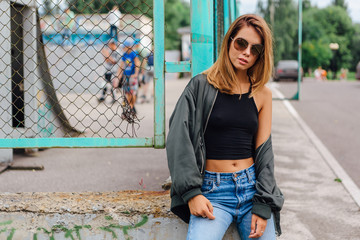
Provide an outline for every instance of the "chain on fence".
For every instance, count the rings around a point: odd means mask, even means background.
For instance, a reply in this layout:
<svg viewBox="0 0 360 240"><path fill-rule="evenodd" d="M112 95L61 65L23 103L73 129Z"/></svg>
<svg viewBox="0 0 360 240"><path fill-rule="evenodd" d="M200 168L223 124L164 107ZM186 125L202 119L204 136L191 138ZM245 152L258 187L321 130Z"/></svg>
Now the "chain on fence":
<svg viewBox="0 0 360 240"><path fill-rule="evenodd" d="M0 106L0 138L76 137L74 136L111 138L136 136L143 116L137 110L137 102L142 101L150 101L152 95L150 83L153 77L153 50L152 2L145 0L141 1L103 0L72 0L67 2L58 0L38 0L28 5L22 5L22 1L0 1L0 95L1 99Z"/></svg>

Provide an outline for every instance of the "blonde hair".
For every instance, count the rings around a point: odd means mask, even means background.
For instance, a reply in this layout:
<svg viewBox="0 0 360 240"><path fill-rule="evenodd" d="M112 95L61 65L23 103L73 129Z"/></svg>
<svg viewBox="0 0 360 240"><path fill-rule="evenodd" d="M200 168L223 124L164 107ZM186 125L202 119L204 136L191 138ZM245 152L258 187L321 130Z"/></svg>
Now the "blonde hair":
<svg viewBox="0 0 360 240"><path fill-rule="evenodd" d="M231 94L235 94L234 89L236 89L238 82L234 67L231 62L229 56L229 50L231 42L231 38L235 37L238 32L245 26L252 26L261 37L264 48L263 52L258 57L254 65L248 69L248 75L252 84L252 91L250 97L252 96L267 83L272 74L273 66L273 43L271 31L263 18L259 16L251 14L243 15L236 19L230 26L223 40L218 59L210 68L203 72L207 77L208 82L221 92Z"/></svg>

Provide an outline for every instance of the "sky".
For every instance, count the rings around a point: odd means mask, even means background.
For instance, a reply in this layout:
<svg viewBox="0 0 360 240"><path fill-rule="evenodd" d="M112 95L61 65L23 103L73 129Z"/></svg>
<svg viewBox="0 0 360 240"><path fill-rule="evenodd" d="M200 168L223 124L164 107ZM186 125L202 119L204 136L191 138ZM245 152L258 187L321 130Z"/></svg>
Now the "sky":
<svg viewBox="0 0 360 240"><path fill-rule="evenodd" d="M348 12L354 23L360 23L360 1L358 0L346 0L346 2L348 6ZM240 6L240 13L241 15L247 13L256 13L256 9L257 3L260 0L240 0L241 5ZM329 0L311 0L312 5L314 6L318 6L319 8L323 8L329 5L333 1ZM266 0L262 0L260 1L264 1Z"/></svg>

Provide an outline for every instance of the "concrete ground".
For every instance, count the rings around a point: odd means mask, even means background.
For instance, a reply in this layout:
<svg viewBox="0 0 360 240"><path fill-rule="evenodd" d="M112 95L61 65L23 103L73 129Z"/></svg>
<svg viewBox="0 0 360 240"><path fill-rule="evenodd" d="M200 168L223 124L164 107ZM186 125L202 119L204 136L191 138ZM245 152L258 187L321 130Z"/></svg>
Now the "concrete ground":
<svg viewBox="0 0 360 240"><path fill-rule="evenodd" d="M115 157L119 157L120 149L107 149L101 154L95 155L102 159L90 160L95 151L72 150L70 155L64 155L68 150L52 149L38 154L47 156L43 163L51 161L50 167L43 172L50 171L48 178L42 175L31 176L31 173L10 171L0 175L0 187L2 192L6 191L8 184L13 184L15 191L0 194L0 239L36 239L45 239L53 233L54 239L68 239L72 232L75 239L105 239L185 239L187 225L180 223L169 211L169 192L118 192L124 185L136 190L156 189L168 174L164 150L160 150L138 149L127 149L128 154L122 152L121 159L129 158L137 167L130 167ZM360 209L341 181L334 181L338 178L326 162L308 134L281 101L273 101L273 123L272 134L275 157L275 166L277 182L285 197L285 203L281 214L282 236L277 239L306 240L351 239L356 240L360 239ZM187 82L186 80L166 81L166 103L168 119L179 95ZM238 239L232 227L224 239ZM139 184L139 176L142 176L148 187L144 189ZM79 153L90 162L84 165L85 161L75 155ZM61 154L64 161L52 161L54 157L59 158ZM21 193L25 190L31 192L43 189L40 193ZM93 179L103 179L99 187ZM35 180L36 176L40 178L37 189ZM46 181L57 188L46 187ZM91 164L95 164L93 171L89 168ZM21 181L18 187L13 182ZM78 193L81 191L92 191L87 193ZM105 164L110 158L111 164ZM115 178L113 171L118 173ZM35 186L28 186L30 182Z"/></svg>

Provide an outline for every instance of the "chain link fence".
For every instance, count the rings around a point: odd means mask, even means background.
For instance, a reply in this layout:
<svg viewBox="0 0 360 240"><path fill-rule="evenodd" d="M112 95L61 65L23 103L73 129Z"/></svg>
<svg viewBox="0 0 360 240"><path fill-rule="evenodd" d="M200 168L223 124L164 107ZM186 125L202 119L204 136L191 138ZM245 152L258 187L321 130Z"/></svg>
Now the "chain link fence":
<svg viewBox="0 0 360 240"><path fill-rule="evenodd" d="M96 137L107 138L136 137L144 119L153 121L153 117L140 112L137 108L139 101L148 104L147 108L152 108L153 48L153 17L152 1L119 1L112 0L106 1L74 0L66 2L53 0L31 1L0 1L0 112L0 138L32 138L55 137Z"/></svg>

